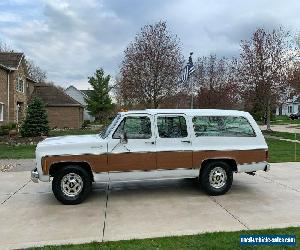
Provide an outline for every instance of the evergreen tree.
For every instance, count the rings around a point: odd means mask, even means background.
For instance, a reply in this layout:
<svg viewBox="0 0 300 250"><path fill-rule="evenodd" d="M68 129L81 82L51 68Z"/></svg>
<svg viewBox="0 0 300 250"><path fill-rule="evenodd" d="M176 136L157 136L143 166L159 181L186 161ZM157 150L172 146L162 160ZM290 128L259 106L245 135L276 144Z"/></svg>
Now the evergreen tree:
<svg viewBox="0 0 300 250"><path fill-rule="evenodd" d="M20 131L22 136L24 137L37 136L46 135L48 134L50 129L49 126L47 112L45 108L44 104L40 98L36 97L34 97L30 103L27 109L27 112L26 117L21 127Z"/></svg>
<svg viewBox="0 0 300 250"><path fill-rule="evenodd" d="M113 108L112 100L111 99L109 95L110 87L109 88L110 75L105 76L104 74L104 70L101 68L96 70L94 76L88 78L88 82L89 82L93 89L89 92L87 97L86 100L87 105L87 109L91 115L95 116L96 120L104 121L108 114Z"/></svg>

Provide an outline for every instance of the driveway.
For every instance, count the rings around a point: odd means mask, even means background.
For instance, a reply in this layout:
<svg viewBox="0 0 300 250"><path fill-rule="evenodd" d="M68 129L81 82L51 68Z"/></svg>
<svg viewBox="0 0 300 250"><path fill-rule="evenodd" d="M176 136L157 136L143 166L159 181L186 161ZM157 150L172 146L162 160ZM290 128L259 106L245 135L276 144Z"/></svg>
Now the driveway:
<svg viewBox="0 0 300 250"><path fill-rule="evenodd" d="M79 243L94 241L105 241L136 238L156 237L170 235L194 234L203 232L224 231L278 227L300 226L300 162L297 163L288 163L272 164L270 173L260 173L255 176L250 176L246 174L235 174L234 181L231 191L225 195L216 197L207 196L198 187L195 181L191 179L146 181L135 181L127 182L115 181L109 184L103 180L108 176L96 176L101 181L95 184L91 196L82 204L74 206L63 206L53 196L50 183L42 183L36 184L31 182L27 171L8 172L0 173L0 249L19 248L52 244Z"/></svg>

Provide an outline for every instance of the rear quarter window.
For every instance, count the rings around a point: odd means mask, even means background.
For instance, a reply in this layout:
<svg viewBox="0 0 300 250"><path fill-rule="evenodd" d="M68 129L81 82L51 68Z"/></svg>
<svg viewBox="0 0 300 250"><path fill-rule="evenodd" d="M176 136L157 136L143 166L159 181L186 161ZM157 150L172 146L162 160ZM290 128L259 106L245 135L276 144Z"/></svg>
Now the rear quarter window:
<svg viewBox="0 0 300 250"><path fill-rule="evenodd" d="M193 125L194 131L196 137L207 136L233 137L255 137L256 135L252 127L249 122L245 117L237 116L195 116L192 121L193 121Z"/></svg>

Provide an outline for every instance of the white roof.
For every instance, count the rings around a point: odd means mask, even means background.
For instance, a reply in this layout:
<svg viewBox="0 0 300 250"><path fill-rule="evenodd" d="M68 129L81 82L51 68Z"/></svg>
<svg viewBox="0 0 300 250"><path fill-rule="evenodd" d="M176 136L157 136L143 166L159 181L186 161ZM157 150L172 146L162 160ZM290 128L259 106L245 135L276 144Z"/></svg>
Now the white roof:
<svg viewBox="0 0 300 250"><path fill-rule="evenodd" d="M249 113L244 111L232 110L212 109L146 109L144 110L130 110L126 112L119 112L122 114L131 114L129 113L136 114L153 114L151 115L160 114L184 114L192 116L197 115L201 115L206 116L204 115L215 116L249 116Z"/></svg>

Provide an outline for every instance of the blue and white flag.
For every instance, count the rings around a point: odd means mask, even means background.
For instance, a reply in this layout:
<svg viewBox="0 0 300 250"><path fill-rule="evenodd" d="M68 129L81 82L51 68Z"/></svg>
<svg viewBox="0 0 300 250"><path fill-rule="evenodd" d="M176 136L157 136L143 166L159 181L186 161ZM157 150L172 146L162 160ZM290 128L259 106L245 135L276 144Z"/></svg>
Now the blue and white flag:
<svg viewBox="0 0 300 250"><path fill-rule="evenodd" d="M182 74L181 80L183 83L187 81L190 76L195 70L195 68L192 61L192 54L193 54L191 51L188 62L183 71L183 76Z"/></svg>

